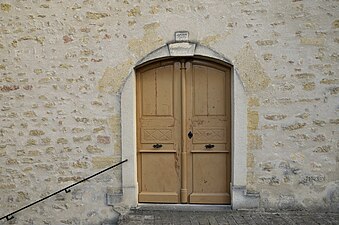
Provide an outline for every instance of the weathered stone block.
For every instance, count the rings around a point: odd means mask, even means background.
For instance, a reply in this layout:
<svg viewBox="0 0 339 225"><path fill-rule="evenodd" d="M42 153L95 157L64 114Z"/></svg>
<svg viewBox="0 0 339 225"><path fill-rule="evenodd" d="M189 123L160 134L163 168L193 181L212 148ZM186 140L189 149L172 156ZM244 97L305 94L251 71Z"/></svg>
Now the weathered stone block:
<svg viewBox="0 0 339 225"><path fill-rule="evenodd" d="M0 189L16 189L16 185L15 184L7 183L3 183L1 184L0 185Z"/></svg>
<svg viewBox="0 0 339 225"><path fill-rule="evenodd" d="M293 194L289 194L291 195L280 195L279 198L278 205L279 209L290 210L295 210L300 208L301 207L298 203Z"/></svg>
<svg viewBox="0 0 339 225"><path fill-rule="evenodd" d="M336 20L332 22L332 28L336 29L339 28L339 20Z"/></svg>
<svg viewBox="0 0 339 225"><path fill-rule="evenodd" d="M261 166L262 170L270 172L271 171L274 169L274 164L271 162L262 162L264 163L260 163L260 168Z"/></svg>
<svg viewBox="0 0 339 225"><path fill-rule="evenodd" d="M38 144L36 143L38 142L34 139L28 139L26 143L26 146L30 146Z"/></svg>
<svg viewBox="0 0 339 225"><path fill-rule="evenodd" d="M80 142L85 142L93 140L92 139L90 135L84 135L86 136L77 137L73 137L73 140L75 143Z"/></svg>
<svg viewBox="0 0 339 225"><path fill-rule="evenodd" d="M256 107L260 106L260 101L258 97L250 97L248 101L248 106L251 107Z"/></svg>
<svg viewBox="0 0 339 225"><path fill-rule="evenodd" d="M290 131L301 129L306 126L306 123L300 123L299 122L289 125L281 127L283 128L283 130Z"/></svg>
<svg viewBox="0 0 339 225"><path fill-rule="evenodd" d="M33 72L37 75L44 73L43 72L43 70L41 69L34 69Z"/></svg>
<svg viewBox="0 0 339 225"><path fill-rule="evenodd" d="M102 127L94 128L93 129L93 133L99 133L100 131L104 131L105 129L105 127L101 126Z"/></svg>
<svg viewBox="0 0 339 225"><path fill-rule="evenodd" d="M45 132L41 130L30 130L29 135L32 136L40 136L45 134Z"/></svg>
<svg viewBox="0 0 339 225"><path fill-rule="evenodd" d="M321 134L320 134L316 136L315 136L312 140L316 142L322 142L326 140L326 139L325 135Z"/></svg>
<svg viewBox="0 0 339 225"><path fill-rule="evenodd" d="M321 153L325 153L330 151L331 150L331 146L329 145L325 145L323 146L317 147L313 152Z"/></svg>
<svg viewBox="0 0 339 225"><path fill-rule="evenodd" d="M321 80L320 83L323 84L331 85L334 84L338 84L339 83L339 79L327 79L325 78Z"/></svg>
<svg viewBox="0 0 339 225"><path fill-rule="evenodd" d="M96 146L94 146L90 145L86 147L86 149L89 153L94 154L103 152L104 151L100 148L99 148Z"/></svg>
<svg viewBox="0 0 339 225"><path fill-rule="evenodd" d="M66 36L63 36L63 40L65 44L73 41L73 38L68 35L64 35Z"/></svg>
<svg viewBox="0 0 339 225"><path fill-rule="evenodd" d="M67 144L68 142L69 141L65 138L58 138L57 140L57 144Z"/></svg>
<svg viewBox="0 0 339 225"><path fill-rule="evenodd" d="M14 91L19 89L19 86L17 85L1 85L0 87L0 91L3 92L7 92Z"/></svg>
<svg viewBox="0 0 339 225"><path fill-rule="evenodd" d="M248 134L248 149L254 150L257 149L262 149L262 136L254 134Z"/></svg>
<svg viewBox="0 0 339 225"><path fill-rule="evenodd" d="M315 83L313 82L309 82L304 84L303 85L303 89L307 91L311 91L315 89L316 87Z"/></svg>
<svg viewBox="0 0 339 225"><path fill-rule="evenodd" d="M102 169L113 165L114 163L114 158L112 157L93 157L91 163L92 161L93 168L96 169Z"/></svg>
<svg viewBox="0 0 339 225"><path fill-rule="evenodd" d="M311 79L315 78L315 74L311 73L298 73L300 74L295 74L291 76L294 77L298 79L304 79L302 80L307 79Z"/></svg>
<svg viewBox="0 0 339 225"><path fill-rule="evenodd" d="M310 115L309 113L299 113L301 114L297 114L296 117L299 118L303 119L307 119Z"/></svg>
<svg viewBox="0 0 339 225"><path fill-rule="evenodd" d="M302 178L299 182L300 184L305 185L310 185L314 183L323 183L325 180L325 176L323 175L307 175L303 177Z"/></svg>
<svg viewBox="0 0 339 225"><path fill-rule="evenodd" d="M246 45L246 46L242 48L238 54L235 59L235 63L239 71L241 81L242 81L246 90L251 92L251 91L255 92L256 91L264 90L267 88L271 81L269 77L260 63L257 58L251 46L250 45Z"/></svg>
<svg viewBox="0 0 339 225"><path fill-rule="evenodd" d="M121 202L123 197L123 194L121 193L106 193L106 204L110 206L113 206Z"/></svg>
<svg viewBox="0 0 339 225"><path fill-rule="evenodd" d="M270 120L277 121L285 119L287 116L288 115L280 114L267 114L269 115L264 115L264 117L266 120Z"/></svg>
<svg viewBox="0 0 339 225"><path fill-rule="evenodd" d="M247 126L249 130L257 130L259 122L259 113L256 111L254 111L248 110L247 114L248 118L247 117L248 125L249 126Z"/></svg>
<svg viewBox="0 0 339 225"><path fill-rule="evenodd" d="M260 40L256 41L257 45L262 46L271 46L277 43L277 41L275 40Z"/></svg>
<svg viewBox="0 0 339 225"><path fill-rule="evenodd" d="M262 55L264 56L263 57L265 61L268 61L272 60L272 54L270 53L266 53Z"/></svg>
<svg viewBox="0 0 339 225"><path fill-rule="evenodd" d="M260 195L258 194L253 194L247 193L246 187L240 186L233 186L232 189L232 193L233 193L232 197L234 200L235 204L232 205L232 208L235 209L255 209L259 207L260 197Z"/></svg>
<svg viewBox="0 0 339 225"><path fill-rule="evenodd" d="M11 10L12 6L10 4L6 3L1 3L0 6L1 10L5 12L9 12Z"/></svg>
<svg viewBox="0 0 339 225"><path fill-rule="evenodd" d="M323 127L326 123L326 121L320 120L314 120L313 123L314 124L318 126L319 126Z"/></svg>
<svg viewBox="0 0 339 225"><path fill-rule="evenodd" d="M247 156L247 167L249 168L253 168L254 166L254 155L252 153L248 153Z"/></svg>
<svg viewBox="0 0 339 225"><path fill-rule="evenodd" d="M6 161L6 165L10 165L19 164L18 160L14 159L9 159Z"/></svg>
<svg viewBox="0 0 339 225"><path fill-rule="evenodd" d="M338 125L339 123L339 119L330 119L329 122L330 124L334 124Z"/></svg>
<svg viewBox="0 0 339 225"><path fill-rule="evenodd" d="M0 157L6 156L6 151L4 147L3 149L0 145Z"/></svg>
<svg viewBox="0 0 339 225"><path fill-rule="evenodd" d="M101 144L110 144L110 136L103 136L99 135L98 137L97 135L97 142Z"/></svg>
<svg viewBox="0 0 339 225"><path fill-rule="evenodd" d="M29 156L37 156L41 155L41 152L38 150L29 150L26 155Z"/></svg>
<svg viewBox="0 0 339 225"><path fill-rule="evenodd" d="M330 91L331 95L337 95L339 92L339 87L333 87L335 88L331 88Z"/></svg>
<svg viewBox="0 0 339 225"><path fill-rule="evenodd" d="M131 17L141 16L141 11L140 6L137 6L129 10L128 11L128 16Z"/></svg>
<svg viewBox="0 0 339 225"><path fill-rule="evenodd" d="M192 56L194 55L195 47L196 49L196 44L183 42L184 43L177 43L169 44L169 49L171 57L172 56Z"/></svg>
<svg viewBox="0 0 339 225"><path fill-rule="evenodd" d="M324 45L325 39L321 38L308 38L304 37L300 39L300 43L306 45L311 45L320 46Z"/></svg>
<svg viewBox="0 0 339 225"><path fill-rule="evenodd" d="M74 162L72 166L75 168L85 169L88 168L88 163L85 161L76 161L78 162Z"/></svg>
<svg viewBox="0 0 339 225"><path fill-rule="evenodd" d="M84 178L77 176L70 176L68 177L58 177L58 181L59 183L68 182L77 182L81 180L82 179Z"/></svg>
<svg viewBox="0 0 339 225"><path fill-rule="evenodd" d="M48 171L52 171L54 168L54 166L52 165L47 164L43 163L39 164L34 165L35 168L44 170Z"/></svg>
<svg viewBox="0 0 339 225"><path fill-rule="evenodd" d="M280 179L275 176L261 176L263 177L259 177L259 180L264 183L266 184L273 185L279 185L281 181L280 180Z"/></svg>

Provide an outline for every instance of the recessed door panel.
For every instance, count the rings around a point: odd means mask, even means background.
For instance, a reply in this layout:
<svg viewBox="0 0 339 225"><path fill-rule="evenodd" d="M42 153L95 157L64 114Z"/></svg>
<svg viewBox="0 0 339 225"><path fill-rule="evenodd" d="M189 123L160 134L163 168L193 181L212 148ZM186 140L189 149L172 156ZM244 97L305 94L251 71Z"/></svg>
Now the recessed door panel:
<svg viewBox="0 0 339 225"><path fill-rule="evenodd" d="M139 201L144 202L156 202L173 203L177 203L179 199L178 188L178 172L175 165L176 163L176 155L175 151L171 152L149 151L141 151L142 170L141 176L142 180L141 187L142 192L139 195Z"/></svg>
<svg viewBox="0 0 339 225"><path fill-rule="evenodd" d="M142 87L141 91L142 99L142 115L147 116L173 116L173 90L173 65L168 65L157 68L148 70L141 73L141 82Z"/></svg>
<svg viewBox="0 0 339 225"><path fill-rule="evenodd" d="M190 60L184 63L181 59L153 64L137 70L137 82L138 158L138 170L139 202L176 203L223 204L230 203L230 186L231 138L230 129L231 123L230 118L230 69L217 64L194 60ZM191 132L193 136L187 135Z"/></svg>
<svg viewBox="0 0 339 225"><path fill-rule="evenodd" d="M227 169L227 152L217 151L206 152L206 151L195 152L193 152L192 159L192 182L193 180L192 188L192 192L190 196L190 203L197 203L202 204L206 203L215 204L224 204L230 201L229 190L229 185L227 177L228 172ZM213 166L209 163L213 162Z"/></svg>

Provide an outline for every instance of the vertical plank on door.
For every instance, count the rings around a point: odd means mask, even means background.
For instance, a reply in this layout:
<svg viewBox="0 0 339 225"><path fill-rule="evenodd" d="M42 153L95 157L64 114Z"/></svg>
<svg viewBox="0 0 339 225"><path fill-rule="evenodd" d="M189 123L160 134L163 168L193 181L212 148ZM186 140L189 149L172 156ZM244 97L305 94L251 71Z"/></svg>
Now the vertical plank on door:
<svg viewBox="0 0 339 225"><path fill-rule="evenodd" d="M193 76L194 94L194 113L197 115L207 115L208 111L208 85L207 68L205 67L200 66L196 66L193 68L194 78Z"/></svg>
<svg viewBox="0 0 339 225"><path fill-rule="evenodd" d="M165 66L156 69L156 76L157 80L156 84L156 93L157 97L156 101L157 109L157 115L168 116L173 115L173 66Z"/></svg>
<svg viewBox="0 0 339 225"><path fill-rule="evenodd" d="M208 68L208 99L208 115L225 115L225 102L226 104L225 97L225 72L212 68Z"/></svg>
<svg viewBox="0 0 339 225"><path fill-rule="evenodd" d="M142 73L142 76L141 83L142 89L142 115L156 115L156 81L155 70L149 70Z"/></svg>

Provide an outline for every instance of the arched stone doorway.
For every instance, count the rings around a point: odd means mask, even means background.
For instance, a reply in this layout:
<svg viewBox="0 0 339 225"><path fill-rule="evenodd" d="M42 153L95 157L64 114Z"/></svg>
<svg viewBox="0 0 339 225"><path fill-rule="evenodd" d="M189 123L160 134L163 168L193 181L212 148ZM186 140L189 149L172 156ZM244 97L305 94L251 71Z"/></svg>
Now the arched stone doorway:
<svg viewBox="0 0 339 225"><path fill-rule="evenodd" d="M210 61L230 67L231 81L231 147L232 156L231 161L230 190L232 207L236 209L241 208L257 207L258 203L258 197L254 196L248 195L246 191L247 164L247 118L246 97L244 89L235 69L231 61L220 54L208 48L197 43L185 42L174 42L166 45L150 53L136 64L135 69L139 68L158 61L176 58L191 58ZM123 167L122 176L122 182L123 194L122 203L129 206L136 206L138 203L138 193L137 170L137 128L136 85L136 75L135 70L129 75L122 92L121 101L122 131L122 157L130 161Z"/></svg>

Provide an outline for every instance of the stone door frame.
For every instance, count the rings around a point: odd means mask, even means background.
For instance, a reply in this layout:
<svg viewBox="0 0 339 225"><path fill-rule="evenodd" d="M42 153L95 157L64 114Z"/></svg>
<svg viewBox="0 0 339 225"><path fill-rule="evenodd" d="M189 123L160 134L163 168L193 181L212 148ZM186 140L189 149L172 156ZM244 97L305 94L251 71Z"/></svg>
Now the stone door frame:
<svg viewBox="0 0 339 225"><path fill-rule="evenodd" d="M129 75L122 90L121 98L122 152L122 159L128 159L128 162L123 165L122 172L122 187L123 195L121 204L131 207L137 206L138 202L137 167L136 120L136 77L135 68L139 67L158 60L167 59L173 57L193 57L210 60L229 65L232 69L231 73L232 97L231 95L232 115L232 160L231 188L232 208L235 209L257 207L257 201L253 201L253 199L249 198L246 192L247 164L247 100L244 88L237 72L234 67L234 64L228 59L207 47L201 45L197 43L187 42L173 42L165 45L157 49L146 56L136 64L134 68Z"/></svg>

